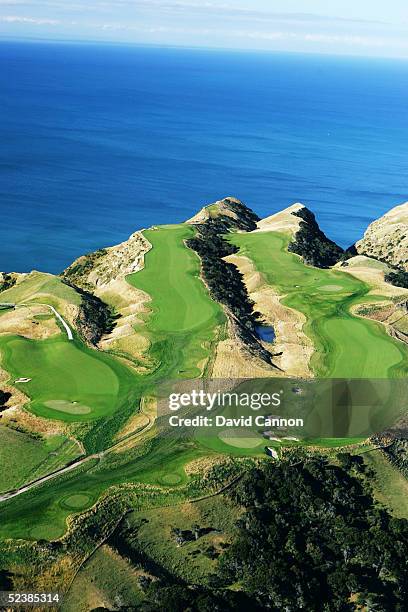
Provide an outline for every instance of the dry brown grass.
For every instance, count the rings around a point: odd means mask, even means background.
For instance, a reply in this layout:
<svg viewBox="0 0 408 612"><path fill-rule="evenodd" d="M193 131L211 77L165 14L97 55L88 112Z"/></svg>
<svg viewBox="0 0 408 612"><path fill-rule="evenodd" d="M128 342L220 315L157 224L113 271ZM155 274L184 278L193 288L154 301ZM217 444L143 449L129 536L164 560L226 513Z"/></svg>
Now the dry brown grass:
<svg viewBox="0 0 408 612"><path fill-rule="evenodd" d="M278 357L274 357L274 361L283 371L288 376L311 377L309 365L310 358L313 352L313 346L311 340L304 334L303 329L306 320L302 314L281 304L282 296L277 293L274 288L266 284L261 274L255 269L253 264L247 257L232 255L225 259L238 267L243 276L250 297L255 303L255 309L261 313L266 322L274 327L276 337L273 347L273 353L283 353ZM275 371L275 375L283 375L281 373Z"/></svg>
<svg viewBox="0 0 408 612"><path fill-rule="evenodd" d="M100 343L100 347L104 350L111 350L126 354L130 357L142 362L146 362L146 368L148 365L148 359L146 354L149 347L149 342L145 335L137 330L142 327L143 320L142 315L148 314L148 304L150 297L144 292L133 287L127 283L125 279L120 278L113 281L104 287L97 290L96 294L107 303L113 306L119 315L114 330L108 335L104 336Z"/></svg>
<svg viewBox="0 0 408 612"><path fill-rule="evenodd" d="M50 315L50 310L38 304L34 304L31 306L22 306L4 313L0 318L0 334L6 334L19 335L30 339L39 340L45 339L61 333L60 329L57 324L54 316L50 316L49 318L40 320L34 318L39 315Z"/></svg>
<svg viewBox="0 0 408 612"><path fill-rule="evenodd" d="M2 417L1 421L4 426L8 424L21 427L28 431L46 436L69 433L67 425L59 421L52 421L35 415L27 411L21 406L14 406L2 413Z"/></svg>

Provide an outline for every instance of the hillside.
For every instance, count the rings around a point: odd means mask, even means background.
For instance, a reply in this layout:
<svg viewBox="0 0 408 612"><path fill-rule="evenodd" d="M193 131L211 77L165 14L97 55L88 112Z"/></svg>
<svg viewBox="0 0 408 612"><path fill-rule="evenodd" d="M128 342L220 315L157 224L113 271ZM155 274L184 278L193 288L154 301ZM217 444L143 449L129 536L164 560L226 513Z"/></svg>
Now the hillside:
<svg viewBox="0 0 408 612"><path fill-rule="evenodd" d="M371 223L364 234L363 238L356 243L355 247L358 254L366 255L378 259L398 268L408 271L408 202L393 208L380 218Z"/></svg>

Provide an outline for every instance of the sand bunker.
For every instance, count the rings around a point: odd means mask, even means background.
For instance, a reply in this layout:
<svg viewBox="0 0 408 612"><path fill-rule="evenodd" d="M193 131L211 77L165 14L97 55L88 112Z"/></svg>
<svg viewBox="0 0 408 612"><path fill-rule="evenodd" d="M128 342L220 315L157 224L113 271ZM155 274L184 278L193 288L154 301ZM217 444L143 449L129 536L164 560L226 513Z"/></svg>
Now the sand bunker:
<svg viewBox="0 0 408 612"><path fill-rule="evenodd" d="M325 286L321 286L319 289L323 291L333 292L335 291L339 291L343 290L343 287L340 285L323 285Z"/></svg>
<svg viewBox="0 0 408 612"><path fill-rule="evenodd" d="M45 402L44 401L44 405L55 410L66 413L70 414L79 415L89 414L92 410L91 408L85 405L82 405L75 402L71 402L66 400L50 400Z"/></svg>

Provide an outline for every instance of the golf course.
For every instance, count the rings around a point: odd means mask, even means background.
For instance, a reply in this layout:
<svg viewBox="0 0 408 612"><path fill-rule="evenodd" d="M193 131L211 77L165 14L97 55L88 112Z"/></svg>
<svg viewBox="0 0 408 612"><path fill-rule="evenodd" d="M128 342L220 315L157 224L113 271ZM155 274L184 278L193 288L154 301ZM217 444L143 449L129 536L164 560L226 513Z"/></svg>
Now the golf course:
<svg viewBox="0 0 408 612"><path fill-rule="evenodd" d="M134 486L159 487L154 495L154 506L187 497L190 480L186 466L197 459L223 455L246 457L264 454L265 444L273 446L280 452L282 442L265 439L259 431L241 435L236 430L224 430L211 437L194 437L187 440L174 435L161 435L150 425L126 434L123 441L133 436L133 443L119 451L115 449L120 431L137 412L140 398L152 395L157 386L166 381L211 376L211 364L217 342L227 337L227 318L221 305L212 298L201 276L201 262L196 253L184 243L195 235L196 227L186 224L159 226L142 232L152 247L144 256L144 266L140 271L126 275L127 284L147 294L143 309L133 329L146 338L148 367L141 373L114 354L90 348L75 333L71 341L65 331L45 339L30 339L22 335L4 334L0 336L1 363L12 381L23 379L28 382L15 383L29 398L28 411L40 417L80 428L78 436L90 458L71 469L2 503L0 533L2 537L54 539L65 533L67 518L92 506L111 487L130 482ZM332 378L382 378L406 376L408 372L408 352L404 344L388 336L384 327L374 321L355 316L349 311L355 304L377 299L367 295L371 287L351 275L338 270L315 268L304 264L299 256L287 251L289 236L275 232L241 232L228 234L227 238L239 249L239 254L249 258L266 283L280 294L285 305L302 313L306 319L304 330L315 346L311 364L315 377ZM41 304L64 305L64 299L74 300L72 289L58 282L36 276L27 278L28 288L22 282L8 292L13 301L35 299L34 284L48 287L49 297L41 296ZM359 438L309 441L316 446L338 447L359 442ZM297 446L308 442L287 439L286 446ZM31 445L39 458L44 452L40 444ZM54 285L57 293L53 301Z"/></svg>
<svg viewBox="0 0 408 612"><path fill-rule="evenodd" d="M282 233L274 232L235 233L228 239L239 248L239 254L248 257L253 263L257 271L261 273L266 284L274 287L282 297L283 304L300 312L306 317L305 332L313 342L315 349L311 362L315 376L331 378L383 378L408 376L408 349L403 343L389 336L382 324L350 314L350 308L357 303L375 300L375 296L366 296L371 287L351 275L337 270L315 268L304 264L300 257L287 251L290 237Z"/></svg>

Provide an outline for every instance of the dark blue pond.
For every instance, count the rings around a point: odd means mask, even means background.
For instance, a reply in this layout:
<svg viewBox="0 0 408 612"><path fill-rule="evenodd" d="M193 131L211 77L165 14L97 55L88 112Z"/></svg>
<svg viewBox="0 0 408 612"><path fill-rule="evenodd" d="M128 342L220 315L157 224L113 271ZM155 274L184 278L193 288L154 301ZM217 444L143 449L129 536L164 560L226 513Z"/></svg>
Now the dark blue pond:
<svg viewBox="0 0 408 612"><path fill-rule="evenodd" d="M271 343L275 340L275 334L273 326L261 325L256 327L256 332L259 338L263 341Z"/></svg>

